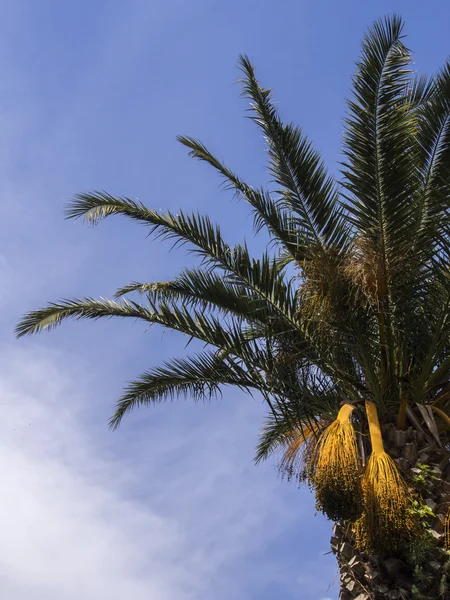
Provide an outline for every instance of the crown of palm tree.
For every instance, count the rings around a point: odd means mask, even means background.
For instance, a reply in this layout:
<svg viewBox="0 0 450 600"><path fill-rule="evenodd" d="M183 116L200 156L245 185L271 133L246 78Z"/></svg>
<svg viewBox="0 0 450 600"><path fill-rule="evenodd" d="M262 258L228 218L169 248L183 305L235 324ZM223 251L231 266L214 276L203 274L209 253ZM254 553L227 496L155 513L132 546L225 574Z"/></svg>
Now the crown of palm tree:
<svg viewBox="0 0 450 600"><path fill-rule="evenodd" d="M332 420L344 401L358 407L368 400L376 404L381 416L405 412L406 406L439 402L443 420L450 405L450 290L449 267L450 187L450 62L433 78L417 77L411 67L411 54L404 44L401 19L394 17L376 22L364 39L353 83L353 96L349 102L343 142L344 159L339 182L328 173L317 151L299 127L282 121L269 90L260 86L249 58L239 58L243 95L251 101L251 117L265 137L272 184L269 189L251 187L195 138L179 137L192 157L208 163L223 177L226 185L251 206L256 232L265 227L270 237L270 249L257 259L251 256L245 243L231 247L223 238L219 227L202 214L162 213L130 199L97 192L77 195L70 205L66 217L95 223L111 215L122 215L148 226L152 234L189 246L200 258L200 267L184 270L174 281L130 284L118 290L115 299L78 299L61 301L25 315L16 329L19 336L50 329L69 318L129 317L175 330L206 343L205 351L169 361L144 373L126 387L109 424L117 428L125 414L136 407L186 394L195 400L213 397L224 385L261 393L270 410L256 454L259 461L281 446L290 448L289 466L293 467L293 440L300 431L303 441Z"/></svg>

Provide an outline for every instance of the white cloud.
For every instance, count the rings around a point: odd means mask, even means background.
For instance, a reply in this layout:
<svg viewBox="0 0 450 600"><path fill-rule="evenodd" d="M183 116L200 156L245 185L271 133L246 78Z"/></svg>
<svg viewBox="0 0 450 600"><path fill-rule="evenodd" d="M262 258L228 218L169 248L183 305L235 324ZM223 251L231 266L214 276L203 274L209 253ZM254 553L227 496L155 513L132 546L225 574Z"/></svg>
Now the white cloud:
<svg viewBox="0 0 450 600"><path fill-rule="evenodd" d="M14 599L37 598L56 599L141 598L174 598L188 577L174 560L180 543L180 533L175 520L162 517L124 498L119 486L115 482L113 465L96 453L90 441L78 428L76 417L69 407L77 398L77 389L73 382L66 381L49 358L33 352L13 352L9 350L10 358L3 361L0 387L1 397L0 453L2 468L2 495L0 515L0 528L2 532L0 592L1 597ZM102 475L98 484L96 476L100 471Z"/></svg>
<svg viewBox="0 0 450 600"><path fill-rule="evenodd" d="M131 599L174 600L232 597L245 598L245 583L236 577L239 565L292 522L292 509L278 497L279 482L251 466L246 455L244 464L238 456L247 443L223 451L230 426L248 432L248 422L244 410L209 432L204 428L201 436L197 427L189 428L182 434L177 425L164 443L164 435L138 443L146 458L129 471L137 445L129 457L119 461L109 449L82 428L80 415L90 394L72 362L70 371L77 376L72 380L65 375L68 357L51 353L42 347L27 344L27 349L2 346L0 372L0 463L2 467L2 494L0 502L0 597L10 600L66 600ZM280 564L273 560L261 565L260 583L284 578ZM163 466L171 459L170 473ZM132 500L139 494L141 501Z"/></svg>

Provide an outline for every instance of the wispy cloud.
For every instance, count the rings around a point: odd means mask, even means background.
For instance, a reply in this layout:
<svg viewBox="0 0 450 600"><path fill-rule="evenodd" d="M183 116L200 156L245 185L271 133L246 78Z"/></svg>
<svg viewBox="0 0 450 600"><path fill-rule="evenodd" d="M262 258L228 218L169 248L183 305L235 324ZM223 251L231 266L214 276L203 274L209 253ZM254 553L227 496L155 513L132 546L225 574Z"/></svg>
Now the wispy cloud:
<svg viewBox="0 0 450 600"><path fill-rule="evenodd" d="M208 432L203 429L200 442L194 440L199 431L195 426L181 434L176 424L165 444L161 436L155 443L140 442L140 451L145 450L145 459L130 474L133 453L125 460L118 460L109 449L83 429L80 416L87 392L81 379L69 379L62 366L68 357L51 353L39 346L32 345L25 349L2 348L3 361L0 370L1 421L0 426L0 461L2 465L2 499L0 515L2 542L0 549L0 596L17 600L27 600L31 597L44 600L122 598L166 600L225 598L245 598L252 581L243 565L285 531L295 519L292 506L278 494L279 482L238 459L238 453L246 450L247 442L231 451L226 446L227 429L248 431L249 411L239 411L220 426ZM281 580L289 587L289 578L281 562L263 557L257 577L260 588ZM72 363L71 372L77 371L76 363Z"/></svg>
<svg viewBox="0 0 450 600"><path fill-rule="evenodd" d="M124 498L123 492L116 481L113 465L96 453L94 447L78 426L75 412L70 408L77 399L77 387L61 375L51 358L41 351L13 352L9 360L3 361L0 386L3 418L0 427L0 451L2 467L2 508L0 515L3 542L0 552L1 577L0 589L2 597L19 600L31 597L51 600L80 597L87 600L101 597L116 598L169 598L178 593L186 575L174 560L178 555L170 551L179 548L179 534L176 523Z"/></svg>

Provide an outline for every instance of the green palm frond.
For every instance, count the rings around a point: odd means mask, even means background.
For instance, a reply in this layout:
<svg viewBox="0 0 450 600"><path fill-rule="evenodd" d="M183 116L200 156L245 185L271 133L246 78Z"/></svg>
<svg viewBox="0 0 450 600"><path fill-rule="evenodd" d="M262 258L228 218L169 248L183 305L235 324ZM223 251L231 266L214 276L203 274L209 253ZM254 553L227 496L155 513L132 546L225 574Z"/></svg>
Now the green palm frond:
<svg viewBox="0 0 450 600"><path fill-rule="evenodd" d="M354 96L349 105L344 142L345 163L343 184L348 192L346 202L350 214L349 218L355 230L355 239L359 249L358 270L372 280L373 298L376 308L379 331L381 363L381 384L385 403L390 395L398 402L398 386L396 376L395 326L392 291L395 281L396 269L401 272L415 243L414 224L419 183L418 168L418 145L416 141L417 119L417 105L405 92L411 89L412 73L410 67L411 57L402 40L403 22L395 16L376 22L365 37L354 81Z"/></svg>
<svg viewBox="0 0 450 600"><path fill-rule="evenodd" d="M286 447L290 442L295 434L294 418L284 418L284 414L276 414L267 416L260 433L258 443L256 447L254 461L258 464L268 459L272 456L283 452ZM295 422L298 426L300 431L307 426L296 417Z"/></svg>
<svg viewBox="0 0 450 600"><path fill-rule="evenodd" d="M354 78L354 98L350 100L344 142L345 163L343 172L344 178L343 184L348 191L347 202L351 221L358 232L378 255L384 269L390 268L404 258L411 245L411 236L418 182L415 135L417 123L415 105L405 93L409 86L412 77L410 53L402 42L403 23L399 17L377 21L369 31L363 42L361 55Z"/></svg>
<svg viewBox="0 0 450 600"><path fill-rule="evenodd" d="M295 319L296 309L294 298L289 286L280 284L277 288L271 283L273 290L276 294L276 304L283 307L283 314L274 309L273 305L247 287L226 279L224 275L216 271L194 268L185 270L174 280L165 282L147 283L133 283L117 291L116 297L121 297L127 294L135 292L146 295L152 302L161 300L172 302L180 302L184 305L197 307L203 310L219 310L225 315L230 315L240 318L244 322L264 324L275 332L280 332L292 330L291 320ZM290 321L285 318L286 314L290 316Z"/></svg>
<svg viewBox="0 0 450 600"><path fill-rule="evenodd" d="M345 240L345 226L339 206L337 187L332 177L328 175L319 155L310 142L298 127L292 124L283 124L271 99L271 91L261 87L255 75L254 68L248 57L241 55L239 65L243 75L243 96L250 99L253 112L252 118L262 131L267 143L270 161L269 170L276 184L281 186L278 192L283 204L296 215L298 228L301 237L307 244L319 249L324 249L329 245L341 247Z"/></svg>
<svg viewBox="0 0 450 600"><path fill-rule="evenodd" d="M279 455L285 452L286 448L299 436L305 439L310 434L317 437L322 427L321 423L330 423L338 412L340 401L338 396L330 389L320 389L308 386L302 390L297 398L287 405L283 405L284 411L276 410L267 416L260 433L255 455L255 463L259 463L274 455ZM301 453L301 443L297 449Z"/></svg>
<svg viewBox="0 0 450 600"><path fill-rule="evenodd" d="M116 410L110 421L111 428L117 428L125 415L136 407L146 404L153 404L177 397L189 397L197 401L211 399L220 392L222 386L233 386L247 392L264 388L264 379L257 375L252 375L235 361L211 351L202 353L186 358L174 359L158 367L144 373L135 381L129 383L117 405Z"/></svg>
<svg viewBox="0 0 450 600"><path fill-rule="evenodd" d="M219 227L212 225L207 217L199 215L185 215L181 212L176 215L169 213L164 214L147 208L143 204L124 198L115 198L105 193L97 192L93 194L81 194L76 197L67 211L68 218L78 218L83 217L89 222L96 223L101 219L114 214L121 214L150 226L151 230L161 237L175 240L175 243L192 243L194 250L204 260L225 271L230 279L239 284L245 285L271 305L282 316L286 317L285 307L289 303L285 291L290 289L291 284L287 285L283 274L284 265L266 253L260 260L252 259L245 245L230 247L222 238ZM297 327L296 321L289 315L289 322L293 328ZM279 294L283 295L279 304Z"/></svg>
<svg viewBox="0 0 450 600"><path fill-rule="evenodd" d="M441 231L444 236L444 246L448 246L448 212L450 205L450 62L448 61L434 80L425 102L420 105L418 139L420 146L420 159L421 195L419 205L419 216L417 220L418 247L422 252L426 251L429 257L435 250L435 244L438 240L437 231Z"/></svg>
<svg viewBox="0 0 450 600"><path fill-rule="evenodd" d="M66 212L67 219L74 219L83 218L86 223L95 225L101 220L112 215L122 215L139 222L149 227L151 233L155 232L157 237L174 240L176 244L191 244L195 252L199 253L202 258L210 258L220 262L222 256L230 251L229 246L223 241L219 226L212 224L208 217L197 214L185 215L181 210L179 214L165 213L148 208L143 204L124 197L115 197L105 192L96 192L76 195L70 204Z"/></svg>
<svg viewBox="0 0 450 600"><path fill-rule="evenodd" d="M190 156L206 162L212 166L221 174L225 181L228 189L232 190L247 201L254 208L254 218L255 228L258 233L265 226L271 236L271 240L282 247L292 260L301 260L304 256L304 250L302 251L302 242L296 220L290 212L283 209L279 202L272 198L268 192L262 189L258 190L251 187L243 181L207 149L205 145L191 137L179 136L177 140L190 149Z"/></svg>
<svg viewBox="0 0 450 600"><path fill-rule="evenodd" d="M134 302L126 301L121 303L111 300L101 298L97 300L92 298L85 298L83 299L64 300L60 302L48 304L45 308L31 312L24 316L19 322L16 328L16 333L18 337L35 334L45 330L50 330L60 325L62 321L70 318L79 319L93 319L119 317L127 317L146 321L150 323L154 322L152 313L146 308Z"/></svg>
<svg viewBox="0 0 450 600"><path fill-rule="evenodd" d="M231 353L247 359L257 355L258 351L253 341L264 335L264 329L248 328L244 330L238 324L230 322L226 328L214 315L208 315L196 310L189 310L185 307L177 307L164 302L150 303L146 306L126 300L121 302L105 299L98 300L87 298L63 301L59 303L52 303L40 310L31 312L23 317L16 328L16 332L19 337L54 328L67 319L94 319L118 317L128 317L145 321L150 324L156 324L179 332Z"/></svg>

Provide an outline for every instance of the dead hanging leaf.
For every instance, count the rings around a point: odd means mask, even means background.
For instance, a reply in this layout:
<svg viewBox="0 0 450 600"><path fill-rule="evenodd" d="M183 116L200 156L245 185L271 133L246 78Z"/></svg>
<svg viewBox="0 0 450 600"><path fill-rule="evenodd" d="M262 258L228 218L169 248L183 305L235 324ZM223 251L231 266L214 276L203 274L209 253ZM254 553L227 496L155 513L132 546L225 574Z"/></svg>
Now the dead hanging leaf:
<svg viewBox="0 0 450 600"><path fill-rule="evenodd" d="M442 447L442 443L440 439L439 432L433 413L431 406L426 405L416 404L421 414L423 419L427 426L434 439L440 448Z"/></svg>

